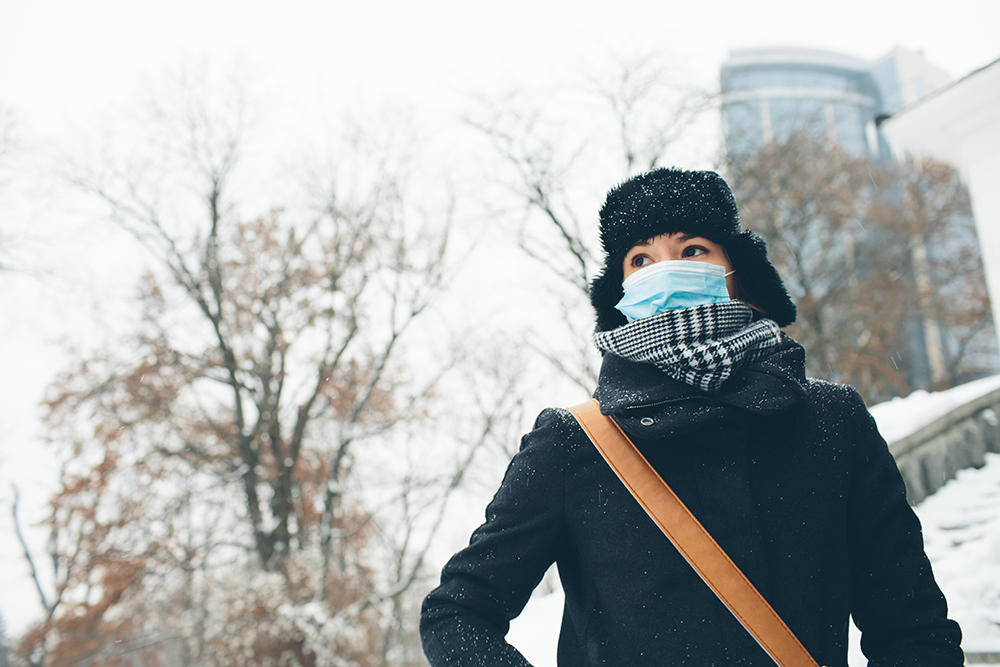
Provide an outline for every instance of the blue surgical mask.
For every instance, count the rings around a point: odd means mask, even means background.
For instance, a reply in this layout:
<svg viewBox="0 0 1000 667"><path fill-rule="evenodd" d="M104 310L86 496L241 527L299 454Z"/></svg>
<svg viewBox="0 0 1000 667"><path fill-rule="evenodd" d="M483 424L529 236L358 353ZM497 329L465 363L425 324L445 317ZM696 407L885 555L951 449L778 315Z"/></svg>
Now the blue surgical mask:
<svg viewBox="0 0 1000 667"><path fill-rule="evenodd" d="M652 316L669 310L723 302L730 300L725 278L733 272L726 273L723 266L691 260L664 260L642 268L628 276L623 283L624 296L615 307L630 321Z"/></svg>

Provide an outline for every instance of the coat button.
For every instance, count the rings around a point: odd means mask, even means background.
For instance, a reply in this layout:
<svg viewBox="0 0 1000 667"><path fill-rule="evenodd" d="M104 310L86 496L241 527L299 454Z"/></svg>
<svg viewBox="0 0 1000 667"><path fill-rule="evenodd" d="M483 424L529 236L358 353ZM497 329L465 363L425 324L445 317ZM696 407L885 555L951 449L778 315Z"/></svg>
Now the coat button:
<svg viewBox="0 0 1000 667"><path fill-rule="evenodd" d="M650 417L644 417L640 420L640 424L647 427L653 425L654 423L654 419Z"/></svg>

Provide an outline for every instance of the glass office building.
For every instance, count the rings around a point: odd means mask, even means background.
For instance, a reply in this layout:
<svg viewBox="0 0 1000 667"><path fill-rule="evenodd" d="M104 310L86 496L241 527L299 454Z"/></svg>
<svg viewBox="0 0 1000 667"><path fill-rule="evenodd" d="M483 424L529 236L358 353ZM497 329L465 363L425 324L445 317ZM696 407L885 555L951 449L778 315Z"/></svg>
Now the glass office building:
<svg viewBox="0 0 1000 667"><path fill-rule="evenodd" d="M927 62L920 54L897 48L873 62L838 53L814 49L774 47L733 50L721 69L722 116L726 148L731 155L747 152L771 140L780 141L795 133L806 132L814 133L857 155L876 161L889 158L888 148L877 129L876 118L894 112L950 81L948 75Z"/></svg>

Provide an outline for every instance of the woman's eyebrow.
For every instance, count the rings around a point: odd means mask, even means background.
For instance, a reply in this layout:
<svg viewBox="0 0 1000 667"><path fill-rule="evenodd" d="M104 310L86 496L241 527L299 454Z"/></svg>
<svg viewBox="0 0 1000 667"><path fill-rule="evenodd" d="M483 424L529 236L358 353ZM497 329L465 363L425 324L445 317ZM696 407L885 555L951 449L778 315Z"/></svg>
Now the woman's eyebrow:
<svg viewBox="0 0 1000 667"><path fill-rule="evenodd" d="M696 238L702 238L698 235L694 234L683 234L679 237L679 241L683 242Z"/></svg>

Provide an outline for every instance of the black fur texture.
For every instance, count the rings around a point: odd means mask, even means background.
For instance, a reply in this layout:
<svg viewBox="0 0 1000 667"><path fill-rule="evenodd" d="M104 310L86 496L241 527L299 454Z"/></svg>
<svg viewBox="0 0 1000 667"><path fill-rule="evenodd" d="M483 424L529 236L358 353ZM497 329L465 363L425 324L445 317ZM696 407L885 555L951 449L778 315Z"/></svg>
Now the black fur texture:
<svg viewBox="0 0 1000 667"><path fill-rule="evenodd" d="M715 172L660 168L631 178L612 189L600 211L600 233L602 246L606 254L604 269L591 281L590 296L597 315L596 329L602 331L626 324L626 318L614 307L622 297L623 261L626 253L635 243L663 234L680 232L704 237L723 246L730 258L742 299L758 308L782 327L795 321L796 309L778 272L768 260L764 239L749 230L741 231L736 202L726 182Z"/></svg>

